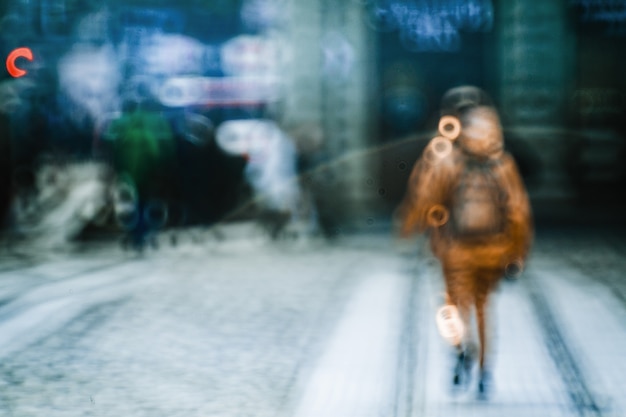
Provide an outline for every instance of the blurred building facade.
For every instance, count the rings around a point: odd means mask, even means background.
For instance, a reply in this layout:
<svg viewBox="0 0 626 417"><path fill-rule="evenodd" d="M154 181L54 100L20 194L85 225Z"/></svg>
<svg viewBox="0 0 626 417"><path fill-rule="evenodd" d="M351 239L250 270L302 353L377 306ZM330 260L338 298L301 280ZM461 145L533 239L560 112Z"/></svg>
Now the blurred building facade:
<svg viewBox="0 0 626 417"><path fill-rule="evenodd" d="M382 136L398 143L396 151L383 152L380 174L384 185L391 188L387 206L391 207L404 190L395 185L408 176L407 168L424 146L425 138L412 132L424 132L426 137L435 133L438 101L445 90L458 85L471 84L481 87L491 95L501 115L505 131L506 145L516 158L528 187L538 219L556 220L567 218L579 223L606 215L607 222L619 221L623 226L621 191L626 184L622 162L626 148L625 123L625 86L623 74L626 67L623 51L626 45L624 13L626 9L624 2L563 0L540 2L495 0L463 2L470 10L459 8L459 2L451 1L432 3L430 9L422 3L403 3L418 5L412 9L449 19L457 10L463 10L476 25L466 25L457 38L450 42L450 36L436 47L424 48L407 52L405 45L394 47L399 30L379 30L378 63L379 91L386 91L386 74L395 62L409 63L414 75L412 88L425 96L426 115L407 129L395 129L384 111L379 112ZM395 2L377 2L385 10L392 16ZM415 136L412 146L397 138L409 138ZM592 213L587 219L582 219L581 212ZM437 32L431 28L424 33Z"/></svg>
<svg viewBox="0 0 626 417"><path fill-rule="evenodd" d="M602 0L552 0L537 3L519 0L418 1L400 0L238 0L167 2L136 1L6 0L2 1L2 56L19 46L30 46L39 59L21 64L31 72L17 81L4 74L4 91L18 96L2 108L11 120L14 170L23 170L45 146L57 149L80 149L84 155L92 155L94 125L121 110L126 99L141 100L152 93L176 128L191 111L216 128L227 119L271 118L293 136L300 154L302 179L310 182L318 204L341 223L370 226L375 218L388 216L402 197L411 168L426 142L436 134L440 98L447 89L461 85L475 85L489 92L502 115L507 143L519 163L537 212L573 205L607 207L618 204L616 196L626 181L622 160L625 152L626 60L621 52L626 44L625 6ZM217 211L213 206L212 221L232 208L245 159L222 156L219 150L204 148L199 152L186 151L188 168L195 157L198 167L179 177L195 186L210 176L212 203L227 195ZM195 204L199 212L212 204L207 201ZM79 46L92 45L87 59ZM189 196L206 192L198 188L188 191ZM52 113L55 105L71 111ZM115 66L94 65L115 60Z"/></svg>

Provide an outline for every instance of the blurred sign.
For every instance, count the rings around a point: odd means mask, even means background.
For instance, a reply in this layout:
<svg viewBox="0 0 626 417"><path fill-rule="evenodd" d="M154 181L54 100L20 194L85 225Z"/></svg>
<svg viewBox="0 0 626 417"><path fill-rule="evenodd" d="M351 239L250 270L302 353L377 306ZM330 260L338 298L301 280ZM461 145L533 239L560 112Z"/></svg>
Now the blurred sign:
<svg viewBox="0 0 626 417"><path fill-rule="evenodd" d="M171 107L178 107L198 105L225 105L229 106L238 105L256 105L278 100L280 83L277 77L173 77L166 80L159 90L157 95L159 100L163 105Z"/></svg>
<svg viewBox="0 0 626 417"><path fill-rule="evenodd" d="M416 52L437 51L444 51L448 52L457 51L460 47L460 32L490 31L492 27L494 16L492 0L442 0L438 2L416 2L408 0L372 0L368 7L368 22L372 28L379 31L388 32L398 30L401 42L408 50Z"/></svg>
<svg viewBox="0 0 626 417"><path fill-rule="evenodd" d="M598 31L606 35L621 36L626 35L626 2L613 0L570 0L570 4L577 8L579 13L579 18L585 29L593 31Z"/></svg>
<svg viewBox="0 0 626 417"><path fill-rule="evenodd" d="M30 61L34 60L33 59L33 54L30 48L25 47L21 47L12 51L8 56L6 62L6 67L9 73L12 77L17 78L24 76L28 71L21 69L17 67L15 61L19 58L24 58Z"/></svg>

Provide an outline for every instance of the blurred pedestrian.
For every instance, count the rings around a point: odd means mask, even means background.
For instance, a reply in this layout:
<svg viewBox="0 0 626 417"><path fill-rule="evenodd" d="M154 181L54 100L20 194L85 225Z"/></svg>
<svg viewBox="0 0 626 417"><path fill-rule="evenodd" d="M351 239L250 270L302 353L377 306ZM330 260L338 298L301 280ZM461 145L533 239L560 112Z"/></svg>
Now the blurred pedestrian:
<svg viewBox="0 0 626 417"><path fill-rule="evenodd" d="M304 202L301 184L298 180L297 164L298 150L291 137L273 120L265 119L248 119L244 120L231 120L221 124L217 132L217 141L221 148L229 153L245 155L247 161L244 172L245 179L252 189L259 212L259 219L273 239L277 239L292 230L297 237L305 237L312 233L316 227L315 215L310 215L313 209L312 202ZM302 210L306 205L308 210Z"/></svg>
<svg viewBox="0 0 626 417"><path fill-rule="evenodd" d="M108 128L107 136L113 140L114 166L120 178L133 188L134 206L134 213L131 217L132 221L124 222L130 233L129 236L135 248L141 250L147 238L155 232L158 226L162 226L167 215L167 209L160 197L163 192L164 182L168 172L162 172L172 165L169 161L175 156L175 141L172 129L168 121L156 106L156 103L148 102L139 103L129 102L120 118L111 122Z"/></svg>
<svg viewBox="0 0 626 417"><path fill-rule="evenodd" d="M452 381L456 385L467 385L474 362L478 358L479 372L478 388L481 395L487 394L489 381L487 309L490 295L504 274L521 272L531 245L532 233L531 211L527 194L513 158L504 150L501 126L496 110L487 104L484 93L473 87L455 98L450 94L444 95L442 116L439 126L441 136L433 139L415 165L409 181L406 197L399 210L403 236L415 231L429 233L432 252L441 262L446 290L446 304L439 312L438 322L440 331L457 350L457 360ZM471 315L475 308L478 340L474 336Z"/></svg>

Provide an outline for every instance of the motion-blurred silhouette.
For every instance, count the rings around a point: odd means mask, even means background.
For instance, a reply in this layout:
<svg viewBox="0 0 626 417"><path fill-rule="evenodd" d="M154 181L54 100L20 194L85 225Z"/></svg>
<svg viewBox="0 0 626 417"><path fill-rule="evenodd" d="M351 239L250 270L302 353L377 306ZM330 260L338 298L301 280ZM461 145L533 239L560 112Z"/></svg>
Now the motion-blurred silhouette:
<svg viewBox="0 0 626 417"><path fill-rule="evenodd" d="M486 314L490 294L505 274L519 275L522 270L532 241L532 221L528 196L514 160L504 149L500 122L496 110L486 104L484 93L477 90L469 94L457 94L457 100L451 99L451 93L444 96L442 116L439 125L440 136L432 139L413 168L405 198L398 212L401 222L401 233L406 236L414 231L429 233L432 252L441 262L446 288L446 304L439 312L437 318L442 336L458 349L458 358L453 379L455 385L467 384L474 360L478 355L479 369L479 394L484 396L488 388L489 370L486 355L488 344ZM475 307L479 339L477 344L471 326L471 307Z"/></svg>

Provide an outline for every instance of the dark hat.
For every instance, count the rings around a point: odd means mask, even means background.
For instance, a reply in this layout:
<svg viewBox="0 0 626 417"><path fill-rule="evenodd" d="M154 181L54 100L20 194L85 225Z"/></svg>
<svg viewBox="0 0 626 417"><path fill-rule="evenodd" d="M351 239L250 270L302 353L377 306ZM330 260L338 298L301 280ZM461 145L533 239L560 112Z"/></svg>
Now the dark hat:
<svg viewBox="0 0 626 417"><path fill-rule="evenodd" d="M487 93L478 87L469 85L465 85L449 89L443 96L441 102L441 115L453 115L458 117L468 109L479 106L492 106L493 102Z"/></svg>

